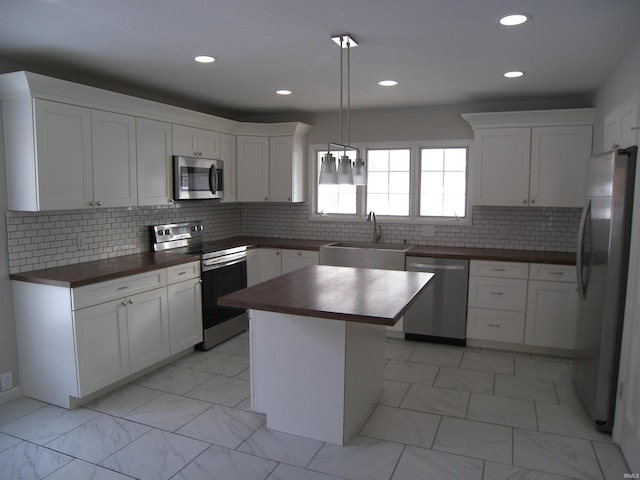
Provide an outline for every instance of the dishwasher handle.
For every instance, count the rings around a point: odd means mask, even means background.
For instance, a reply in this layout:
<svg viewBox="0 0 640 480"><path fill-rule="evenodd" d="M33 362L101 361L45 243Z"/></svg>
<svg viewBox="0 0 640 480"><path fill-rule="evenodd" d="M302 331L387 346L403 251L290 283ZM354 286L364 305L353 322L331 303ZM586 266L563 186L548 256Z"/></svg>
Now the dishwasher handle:
<svg viewBox="0 0 640 480"><path fill-rule="evenodd" d="M411 263L407 266L411 269L439 270L458 270L456 271L466 270L466 267L462 265L437 265L433 264L415 263Z"/></svg>

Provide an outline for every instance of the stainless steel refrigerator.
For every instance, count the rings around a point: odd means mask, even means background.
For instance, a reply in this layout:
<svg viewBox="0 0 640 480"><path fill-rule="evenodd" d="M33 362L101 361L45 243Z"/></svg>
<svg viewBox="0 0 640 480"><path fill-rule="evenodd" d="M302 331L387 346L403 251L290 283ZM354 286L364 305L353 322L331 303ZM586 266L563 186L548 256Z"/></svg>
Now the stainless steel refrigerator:
<svg viewBox="0 0 640 480"><path fill-rule="evenodd" d="M598 429L611 432L613 424L627 279L636 159L637 146L626 149L619 149L592 157L587 162L586 202L581 217L577 246L577 272L580 301L576 326L577 356L573 375L575 386L584 406L593 418Z"/></svg>

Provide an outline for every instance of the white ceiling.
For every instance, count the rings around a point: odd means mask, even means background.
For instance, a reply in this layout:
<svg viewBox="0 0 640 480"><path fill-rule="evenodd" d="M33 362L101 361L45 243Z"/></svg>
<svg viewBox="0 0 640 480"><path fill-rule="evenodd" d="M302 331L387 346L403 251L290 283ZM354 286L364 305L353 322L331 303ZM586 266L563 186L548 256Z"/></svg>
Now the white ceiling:
<svg viewBox="0 0 640 480"><path fill-rule="evenodd" d="M351 51L351 108L436 105L487 100L531 99L592 94L623 56L640 40L640 0L71 0L0 0L0 55L21 68L71 79L93 80L116 90L147 92L150 98L165 97L168 103L182 102L200 105L202 110L213 109L250 113L330 110L339 108L339 49L329 38L335 34L350 33L361 45ZM500 15L524 11L532 20L523 26L506 28L496 23ZM208 65L197 64L191 59L197 54L212 54L218 61ZM527 76L514 80L503 79L502 72L513 69L525 70ZM378 87L377 80L396 79L400 85L390 88ZM278 88L292 89L294 94L284 98L273 93Z"/></svg>

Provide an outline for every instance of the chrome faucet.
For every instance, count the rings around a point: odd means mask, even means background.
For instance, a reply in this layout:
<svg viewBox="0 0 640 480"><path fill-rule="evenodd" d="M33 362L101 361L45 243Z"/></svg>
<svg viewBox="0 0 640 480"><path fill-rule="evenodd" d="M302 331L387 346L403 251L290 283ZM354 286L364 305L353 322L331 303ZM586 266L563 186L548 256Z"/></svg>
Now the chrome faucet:
<svg viewBox="0 0 640 480"><path fill-rule="evenodd" d="M367 218L366 222L373 222L373 243L379 243L382 237L382 230L381 226L377 225L376 216L374 212L370 211Z"/></svg>

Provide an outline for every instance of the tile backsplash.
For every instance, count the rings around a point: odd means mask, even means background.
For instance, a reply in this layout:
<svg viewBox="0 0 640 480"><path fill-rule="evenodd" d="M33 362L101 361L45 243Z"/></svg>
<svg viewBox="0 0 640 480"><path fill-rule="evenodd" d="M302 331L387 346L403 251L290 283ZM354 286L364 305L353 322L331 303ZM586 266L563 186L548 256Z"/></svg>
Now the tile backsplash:
<svg viewBox="0 0 640 480"><path fill-rule="evenodd" d="M354 222L310 221L308 204L278 204L268 203L228 204L205 201L182 203L170 206L39 212L41 213L6 211L10 273L15 273L142 252L150 250L148 225L203 219L205 226L205 240L213 240L240 235L323 240L371 241L372 225L363 221ZM575 250L575 241L580 215L580 208L473 207L473 225L437 225L427 228L421 224L379 222L383 230L382 243L401 243L469 247L541 250L571 252Z"/></svg>

